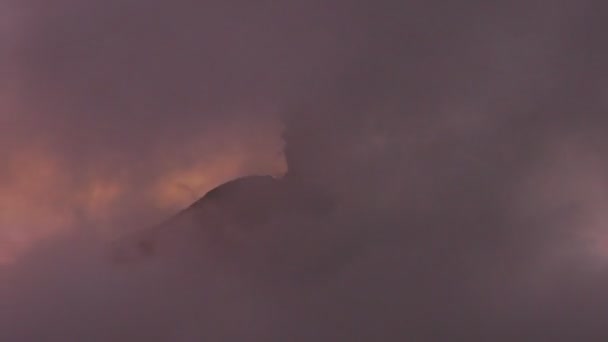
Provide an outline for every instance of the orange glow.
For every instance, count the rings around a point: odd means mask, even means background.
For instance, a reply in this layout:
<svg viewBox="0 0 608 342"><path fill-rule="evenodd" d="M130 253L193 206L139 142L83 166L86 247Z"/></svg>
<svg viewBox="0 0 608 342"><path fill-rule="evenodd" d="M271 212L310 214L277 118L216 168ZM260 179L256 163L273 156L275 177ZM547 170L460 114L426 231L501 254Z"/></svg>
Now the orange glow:
<svg viewBox="0 0 608 342"><path fill-rule="evenodd" d="M123 193L124 189L122 185L116 182L105 180L94 180L85 190L82 197L83 203L88 217L94 220L102 220L111 215L111 211L113 206L120 198Z"/></svg>
<svg viewBox="0 0 608 342"><path fill-rule="evenodd" d="M152 198L154 205L160 208L175 210L186 206L200 197L206 192L215 186L228 180L239 176L241 164L240 158L233 158L224 157L217 160L210 164L196 164L184 169L175 170L162 177L158 183L151 190L150 198Z"/></svg>
<svg viewBox="0 0 608 342"><path fill-rule="evenodd" d="M2 245L2 259L6 259L26 246L31 239L40 239L58 231L72 223L74 218L69 208L61 204L68 202L68 194L57 190L65 187L66 183L58 165L50 158L39 151L29 151L25 153L17 154L7 161L7 167L0 182L0 221Z"/></svg>
<svg viewBox="0 0 608 342"><path fill-rule="evenodd" d="M251 172L251 167L246 167L252 156L240 151L233 151L202 163L191 163L167 169L143 188L134 188L132 179L110 175L93 175L76 181L77 170L69 170L67 165L63 165L58 155L39 148L24 148L18 151L11 151L4 162L6 167L0 170L0 264L9 262L39 241L68 231L84 224L94 227L96 234L112 233L114 237L121 228L110 227L121 215L140 215L141 211L158 214L154 217L169 215L186 206L220 183ZM254 172L279 174L284 172L284 159L269 156L254 167ZM139 210L136 214L131 213L132 208ZM137 222L137 217L129 217Z"/></svg>

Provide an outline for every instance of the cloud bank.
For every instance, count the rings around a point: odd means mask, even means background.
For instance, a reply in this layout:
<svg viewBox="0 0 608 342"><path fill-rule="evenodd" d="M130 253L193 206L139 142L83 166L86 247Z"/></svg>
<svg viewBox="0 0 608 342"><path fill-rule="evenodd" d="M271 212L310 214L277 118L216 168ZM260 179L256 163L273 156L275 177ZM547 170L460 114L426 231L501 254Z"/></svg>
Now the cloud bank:
<svg viewBox="0 0 608 342"><path fill-rule="evenodd" d="M0 201L13 225L10 215L46 207L58 226L69 225L81 228L36 248L2 273L3 339L18 341L58 340L141 341L256 341L415 340L424 341L603 340L608 334L601 319L606 313L605 156L606 87L603 4L593 1L558 1L550 8L538 1L504 4L374 1L359 3L336 1L253 5L245 2L65 1L52 5L39 1L22 1L16 9L18 39L12 39L6 63L15 81L5 87L3 138L11 165L1 179L25 199ZM282 125L289 174L277 185L288 194L275 216L251 232L249 225L235 225L235 243L211 248L193 226L175 228L176 245L151 259L127 265L112 265L93 228L105 221L136 222L143 217L157 217L170 210L152 209L155 195L175 206L218 183L238 175L279 172ZM93 208L118 206L119 210L77 213L80 220L64 224L61 209L84 203L73 193L91 188ZM233 198L253 198L240 204L240 210L263 208L269 190L243 188ZM314 206L322 198L332 203L329 211L299 210ZM219 223L230 219L219 210Z"/></svg>

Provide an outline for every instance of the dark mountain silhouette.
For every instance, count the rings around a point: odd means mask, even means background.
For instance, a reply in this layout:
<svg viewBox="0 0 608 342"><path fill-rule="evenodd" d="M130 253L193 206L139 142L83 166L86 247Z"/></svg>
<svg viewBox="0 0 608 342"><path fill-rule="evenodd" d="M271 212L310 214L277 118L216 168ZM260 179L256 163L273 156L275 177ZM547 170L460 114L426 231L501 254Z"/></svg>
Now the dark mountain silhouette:
<svg viewBox="0 0 608 342"><path fill-rule="evenodd" d="M293 226L287 227L283 218L287 217L291 220L295 217L301 216L309 225L311 220L320 222L326 220L334 209L330 200L319 192L307 188L289 179L279 179L269 176L249 176L233 180L214 188L197 201L159 225L133 234L120 242L114 258L117 262L136 262L156 258L172 257L183 255L211 258L216 261L229 262L238 266L243 264L256 265L257 271L264 272L259 268L273 268L282 263L281 268L303 269L311 266L305 264L311 261L289 259L288 255L297 255L301 259L320 252L315 250L294 252L292 248L307 249L306 232ZM331 253L328 248L320 253Z"/></svg>

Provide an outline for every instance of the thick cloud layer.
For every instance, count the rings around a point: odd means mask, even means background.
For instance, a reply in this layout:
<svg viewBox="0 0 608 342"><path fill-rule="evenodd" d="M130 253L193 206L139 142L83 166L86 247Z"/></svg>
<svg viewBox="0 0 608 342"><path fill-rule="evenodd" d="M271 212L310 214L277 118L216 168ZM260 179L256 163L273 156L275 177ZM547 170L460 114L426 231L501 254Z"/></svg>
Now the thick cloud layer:
<svg viewBox="0 0 608 342"><path fill-rule="evenodd" d="M0 321L0 338L12 341L66 340L111 341L318 341L363 340L472 341L505 340L599 341L607 338L605 289L608 254L606 223L606 86L605 5L597 1L556 1L550 8L538 0L499 4L471 1L449 4L437 1L341 1L252 4L248 2L68 1L51 3L29 0L13 6L10 48L4 63L15 82L5 88L2 136L10 161L29 160L2 176L14 193L47 194L33 202L28 195L18 205L0 196L0 203L12 215L40 202L57 224L82 228L39 248L2 272L1 303L8 308ZM280 125L284 123L288 176L269 188L245 187L231 194L226 203L238 203L238 209L211 208L197 223L167 227L153 258L127 264L113 265L90 227L116 221L125 222L154 214L151 197L171 202L175 190L166 184L178 183L194 194L232 176L280 171ZM72 221L47 202L82 205L82 198L72 192L94 184L97 188L82 221ZM234 219L233 212L262 210L270 206L278 209L266 222L254 226ZM227 228L228 243L204 239L209 226ZM14 182L28 169L36 182ZM278 200L267 197L273 190L287 196ZM100 201L123 211L98 209ZM317 211L322 200L331 204Z"/></svg>
<svg viewBox="0 0 608 342"><path fill-rule="evenodd" d="M47 235L42 231L58 231L58 226L48 230L24 212L34 211L34 216L70 223L103 219L119 225L150 223L188 203L222 181L248 173L282 173L280 125L277 119L277 103L263 76L268 73L269 61L263 50L254 48L268 39L263 32L249 32L245 21L241 30L228 24L228 20L217 20L231 8L217 9L218 13L211 13L212 5L148 3L132 2L65 1L51 5L38 0L3 4L10 9L3 34L12 39L3 42L2 79L2 155L9 165L0 177L3 187L2 203L8 210L0 219L3 226L8 226L5 239L16 240L12 235L26 235L22 239ZM263 24L254 11L252 20Z"/></svg>

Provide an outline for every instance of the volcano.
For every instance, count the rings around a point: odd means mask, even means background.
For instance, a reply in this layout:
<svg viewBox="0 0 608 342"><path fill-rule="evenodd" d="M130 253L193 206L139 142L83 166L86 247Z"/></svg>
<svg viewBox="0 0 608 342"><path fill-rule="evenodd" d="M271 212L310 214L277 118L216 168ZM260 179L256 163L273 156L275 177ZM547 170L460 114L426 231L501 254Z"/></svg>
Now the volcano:
<svg viewBox="0 0 608 342"><path fill-rule="evenodd" d="M203 197L159 225L138 232L121 240L113 259L120 263L142 261L155 258L173 257L185 254L202 256L216 260L230 260L240 263L252 262L256 260L276 264L278 260L286 261L285 255L294 253L289 249L305 240L306 231L292 226L286 227L284 218L302 217L302 224L309 225L327 219L335 209L328 197L298 184L289 179L280 179L270 176L247 176L230 181L219 186L206 193ZM293 265L297 265L298 261L290 260Z"/></svg>

